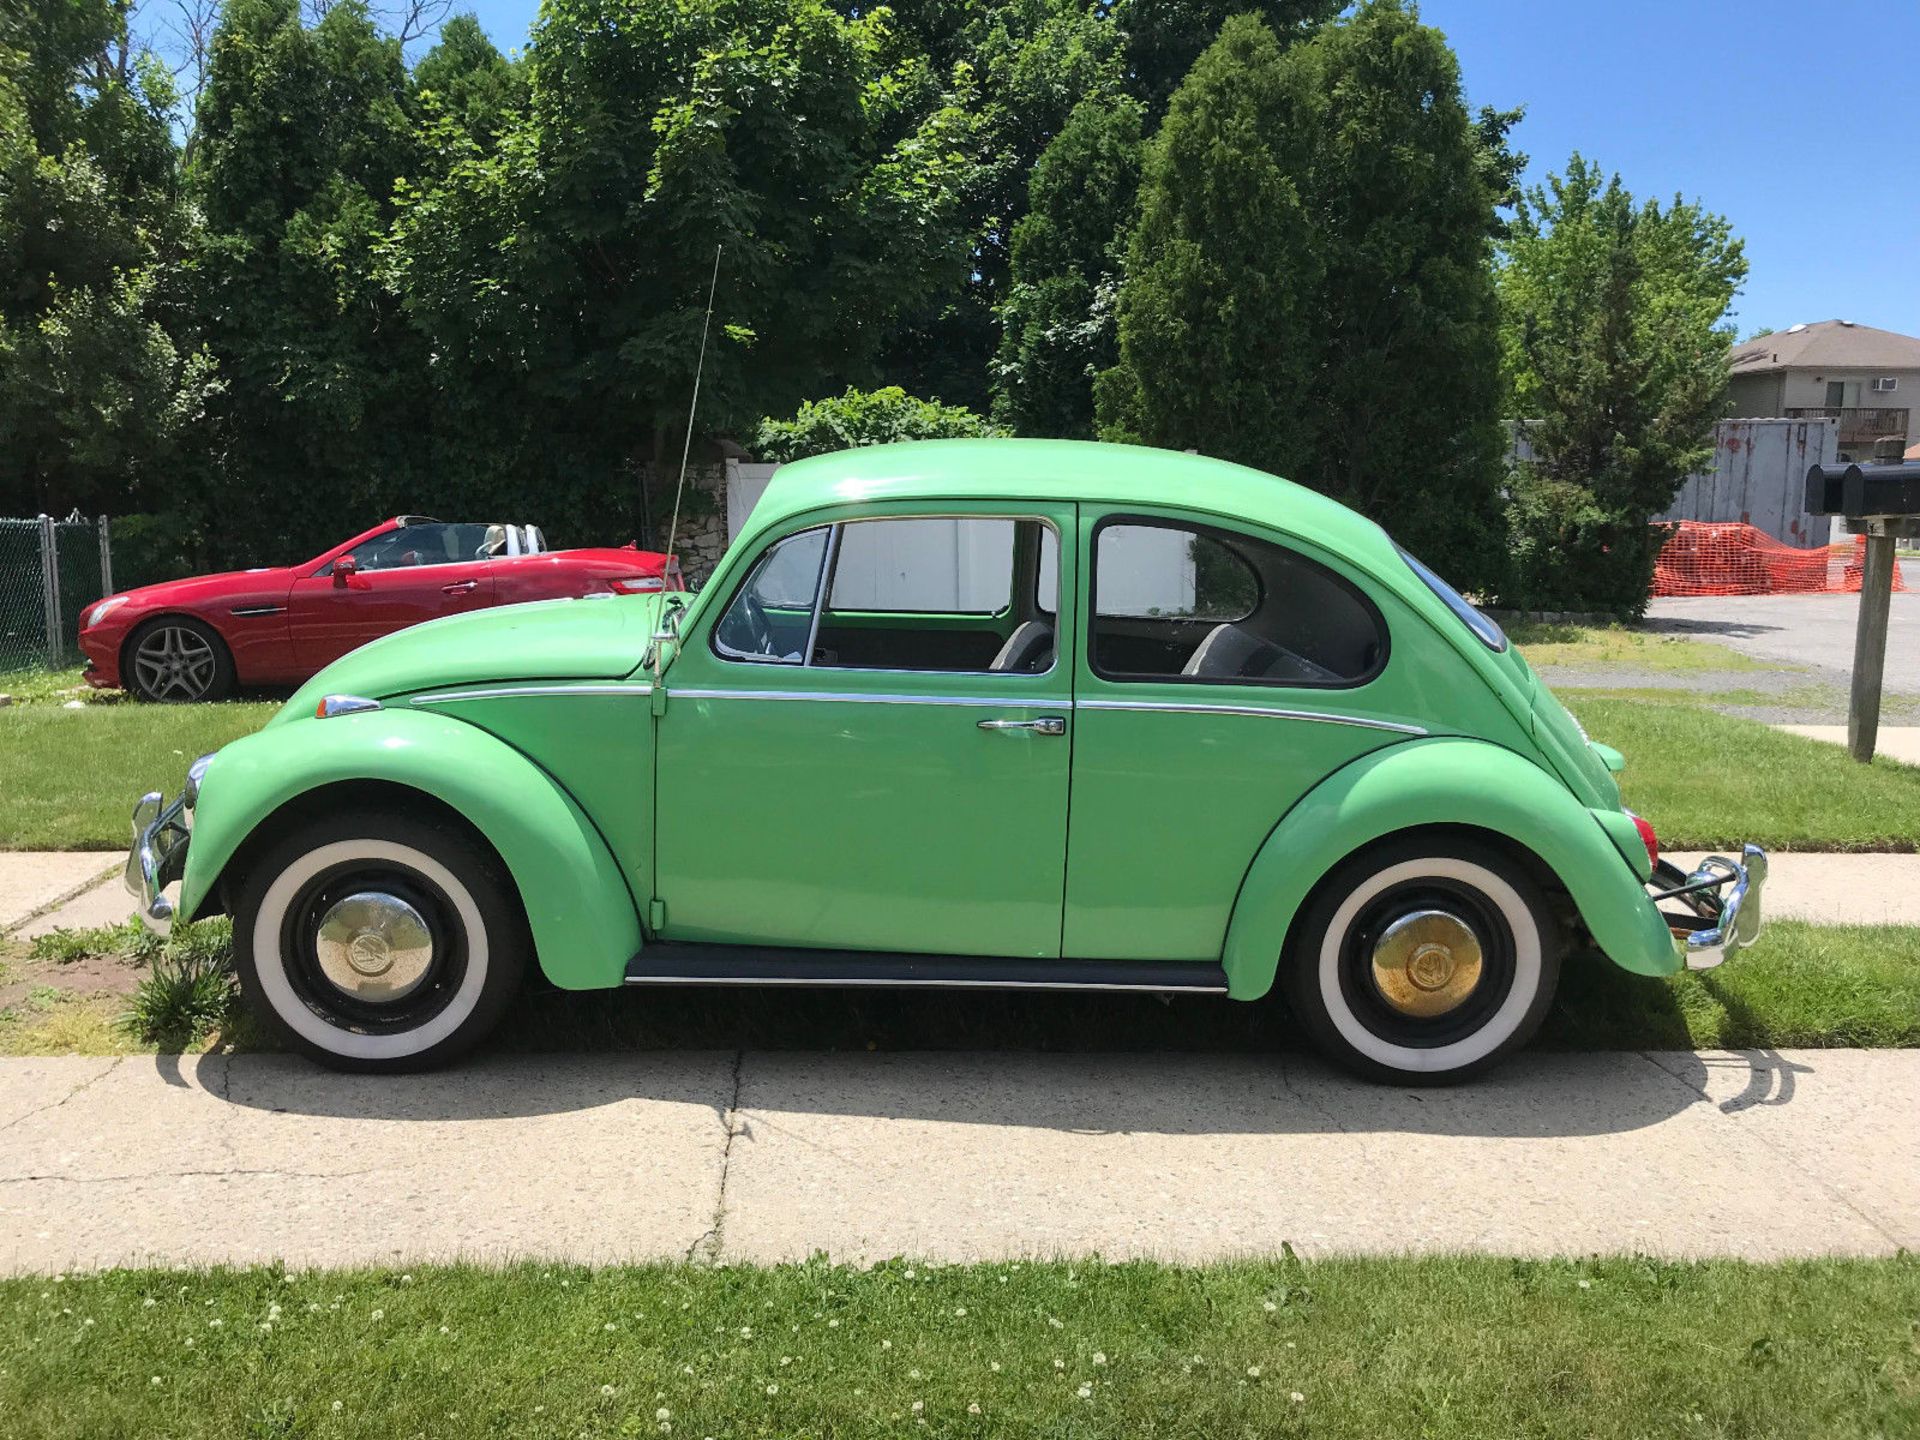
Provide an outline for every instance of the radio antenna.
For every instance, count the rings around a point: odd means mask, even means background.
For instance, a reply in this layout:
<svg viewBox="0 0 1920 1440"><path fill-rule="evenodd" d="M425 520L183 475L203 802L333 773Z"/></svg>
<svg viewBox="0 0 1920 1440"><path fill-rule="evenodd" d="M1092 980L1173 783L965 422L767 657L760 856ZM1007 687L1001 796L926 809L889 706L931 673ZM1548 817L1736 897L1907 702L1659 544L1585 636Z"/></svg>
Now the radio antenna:
<svg viewBox="0 0 1920 1440"><path fill-rule="evenodd" d="M702 330L681 465L674 500L662 576L663 587L667 582L673 566L678 515L688 467L691 443L713 307L722 248L717 242L708 300Z"/></svg>

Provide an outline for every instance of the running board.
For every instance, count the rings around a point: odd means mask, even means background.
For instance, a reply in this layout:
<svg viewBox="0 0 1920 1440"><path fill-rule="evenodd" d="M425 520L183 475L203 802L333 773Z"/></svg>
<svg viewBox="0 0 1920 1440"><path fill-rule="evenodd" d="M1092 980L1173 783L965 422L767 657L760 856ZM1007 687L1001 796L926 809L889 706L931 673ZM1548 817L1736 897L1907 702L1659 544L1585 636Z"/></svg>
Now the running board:
<svg viewBox="0 0 1920 1440"><path fill-rule="evenodd" d="M662 942L648 945L627 964L624 984L671 986L777 986L1129 991L1225 994L1228 980L1220 964L1204 962L1005 958Z"/></svg>

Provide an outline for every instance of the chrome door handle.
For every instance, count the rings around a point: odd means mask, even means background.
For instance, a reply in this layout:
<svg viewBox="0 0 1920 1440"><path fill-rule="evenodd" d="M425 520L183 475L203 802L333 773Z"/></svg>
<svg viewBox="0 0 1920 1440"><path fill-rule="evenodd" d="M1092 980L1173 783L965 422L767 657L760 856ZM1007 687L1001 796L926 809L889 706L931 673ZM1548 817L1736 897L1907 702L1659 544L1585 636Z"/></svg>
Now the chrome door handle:
<svg viewBox="0 0 1920 1440"><path fill-rule="evenodd" d="M1000 719L985 719L977 722L978 728L988 731L1029 731L1042 735L1056 737L1064 735L1066 730L1066 720L1061 716L1041 716L1032 719L1022 720Z"/></svg>
<svg viewBox="0 0 1920 1440"><path fill-rule="evenodd" d="M450 583L441 587L444 594L452 595L467 593L477 588L478 581L469 579L463 581Z"/></svg>

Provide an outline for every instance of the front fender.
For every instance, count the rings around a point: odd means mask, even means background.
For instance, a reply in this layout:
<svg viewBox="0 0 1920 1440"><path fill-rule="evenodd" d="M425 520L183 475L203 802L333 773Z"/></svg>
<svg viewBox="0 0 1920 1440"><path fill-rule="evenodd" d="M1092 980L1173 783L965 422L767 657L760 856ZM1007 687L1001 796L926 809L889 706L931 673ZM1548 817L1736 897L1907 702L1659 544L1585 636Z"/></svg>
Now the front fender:
<svg viewBox="0 0 1920 1440"><path fill-rule="evenodd" d="M1254 999L1270 990L1294 915L1320 880L1356 849L1395 833L1424 826L1468 826L1505 836L1535 854L1561 881L1600 949L1625 970L1648 975L1670 974L1681 965L1666 923L1595 812L1585 809L1560 780L1513 752L1486 742L1457 738L1436 738L1406 742L1367 754L1326 778L1295 805L1269 835L1247 871L1230 921L1223 956L1232 997Z"/></svg>
<svg viewBox="0 0 1920 1440"><path fill-rule="evenodd" d="M387 709L273 726L223 747L203 778L195 810L178 913L189 918L197 914L238 848L259 824L289 802L330 784L379 780L421 791L449 805L476 827L499 853L518 887L542 967L554 984L570 990L617 986L642 940L637 910L619 866L592 822L556 781L520 752L472 725L442 715L411 710Z"/></svg>

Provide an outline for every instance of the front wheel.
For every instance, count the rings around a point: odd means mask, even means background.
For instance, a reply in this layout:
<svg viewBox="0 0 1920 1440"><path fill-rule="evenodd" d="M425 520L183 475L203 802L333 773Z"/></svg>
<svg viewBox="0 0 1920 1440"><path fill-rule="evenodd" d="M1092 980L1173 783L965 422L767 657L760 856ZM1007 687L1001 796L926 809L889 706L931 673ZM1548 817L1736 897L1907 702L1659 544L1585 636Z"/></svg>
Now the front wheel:
<svg viewBox="0 0 1920 1440"><path fill-rule="evenodd" d="M1488 1069L1532 1038L1552 1001L1564 948L1560 929L1541 889L1525 869L1492 847L1465 840L1411 837L1375 848L1344 864L1316 890L1295 928L1284 970L1288 998L1322 1052L1365 1078L1403 1084L1448 1084Z"/></svg>
<svg viewBox="0 0 1920 1440"><path fill-rule="evenodd" d="M494 1027L520 986L532 944L510 880L496 857L459 828L396 814L340 814L303 826L277 843L250 869L235 908L233 952L242 994L268 1031L284 1044L335 1069L363 1072L405 1072L445 1064L468 1050Z"/></svg>

